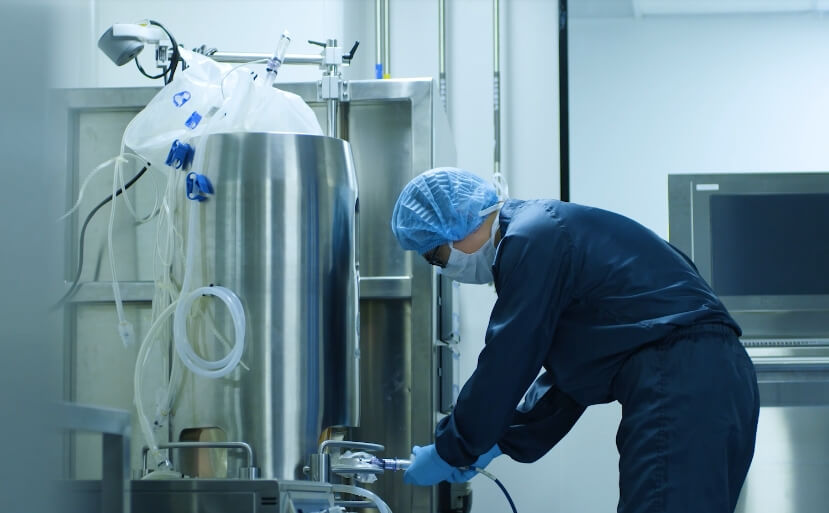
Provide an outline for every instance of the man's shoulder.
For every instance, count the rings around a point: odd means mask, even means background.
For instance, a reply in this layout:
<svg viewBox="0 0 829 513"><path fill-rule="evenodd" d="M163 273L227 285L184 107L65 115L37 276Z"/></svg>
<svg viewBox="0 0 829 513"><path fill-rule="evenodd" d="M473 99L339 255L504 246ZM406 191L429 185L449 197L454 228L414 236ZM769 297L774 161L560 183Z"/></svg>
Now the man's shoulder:
<svg viewBox="0 0 829 513"><path fill-rule="evenodd" d="M504 206L501 220L502 226L506 226L506 235L510 235L529 239L544 238L561 235L562 225L562 207L564 203L558 200L547 199L543 200L510 200Z"/></svg>

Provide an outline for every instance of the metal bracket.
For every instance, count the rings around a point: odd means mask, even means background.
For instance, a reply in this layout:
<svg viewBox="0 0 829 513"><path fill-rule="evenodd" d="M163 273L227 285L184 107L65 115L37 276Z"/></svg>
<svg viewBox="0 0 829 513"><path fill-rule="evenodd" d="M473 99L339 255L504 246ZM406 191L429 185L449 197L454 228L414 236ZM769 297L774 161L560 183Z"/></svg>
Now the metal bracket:
<svg viewBox="0 0 829 513"><path fill-rule="evenodd" d="M239 479L257 479L259 476L259 469L254 466L254 455L252 447L248 444L243 442L175 442L158 444L159 449L188 449L211 448L241 449L245 451L247 456L247 466L239 469ZM142 468L141 475L146 476L149 472L147 461L147 456L150 448L145 445L142 449Z"/></svg>
<svg viewBox="0 0 829 513"><path fill-rule="evenodd" d="M95 432L102 433L103 457L101 492L101 511L109 513L130 513L130 453L131 417L127 411L81 405L70 403L60 403L60 426L69 430Z"/></svg>
<svg viewBox="0 0 829 513"><path fill-rule="evenodd" d="M308 469L311 475L312 480L323 483L330 483L331 465L331 459L328 448L341 448L356 449L369 452L384 451L384 446L379 444L351 441L325 440L320 444L319 453L310 455L310 465Z"/></svg>
<svg viewBox="0 0 829 513"><path fill-rule="evenodd" d="M342 76L339 74L335 76L325 75L317 82L317 101L336 100L340 102L346 102L350 101L349 85L348 81L342 80Z"/></svg>

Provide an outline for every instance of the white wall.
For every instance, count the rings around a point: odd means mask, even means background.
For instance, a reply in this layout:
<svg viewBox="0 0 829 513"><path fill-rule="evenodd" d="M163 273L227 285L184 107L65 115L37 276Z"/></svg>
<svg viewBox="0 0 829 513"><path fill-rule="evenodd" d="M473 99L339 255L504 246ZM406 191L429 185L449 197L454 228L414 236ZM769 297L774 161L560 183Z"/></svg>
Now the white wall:
<svg viewBox="0 0 829 513"><path fill-rule="evenodd" d="M623 212L667 238L667 173L679 172L800 171L829 169L829 149L825 142L829 120L829 65L829 18L813 15L760 15L751 16L713 16L574 20L571 41L571 200Z"/></svg>
<svg viewBox="0 0 829 513"><path fill-rule="evenodd" d="M811 171L829 169L829 149L824 141L829 127L829 68L823 64L829 59L829 18L813 15L773 15L593 18L576 19L571 22L570 44L571 200L617 211L635 219L667 239L668 235L667 173L690 172ZM591 424L582 449L592 442L605 443L618 422L619 406L602 406L604 421ZM610 511L607 467L597 467L603 483L587 503L601 508L583 506L561 511ZM574 443L573 436L584 436L585 426L562 443ZM589 475L576 481L584 486L592 483ZM597 452L606 458L610 445ZM564 490L564 497L572 497L574 490ZM574 476L566 476L567 482L576 482Z"/></svg>

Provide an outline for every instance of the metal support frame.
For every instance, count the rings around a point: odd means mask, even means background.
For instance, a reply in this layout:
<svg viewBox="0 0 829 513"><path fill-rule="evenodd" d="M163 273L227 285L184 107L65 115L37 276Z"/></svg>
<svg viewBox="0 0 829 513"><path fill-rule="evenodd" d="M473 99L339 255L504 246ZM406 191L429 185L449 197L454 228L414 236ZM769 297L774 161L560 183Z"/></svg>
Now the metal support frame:
<svg viewBox="0 0 829 513"><path fill-rule="evenodd" d="M568 64L568 0L558 0L559 27L558 38L559 48L559 93L560 157L560 200L565 201L570 201L569 138L569 87Z"/></svg>
<svg viewBox="0 0 829 513"><path fill-rule="evenodd" d="M130 414L126 411L61 402L59 406L60 425L66 429L74 431L84 431L102 433L103 459L101 493L101 511L108 513L130 513L130 451L131 421Z"/></svg>
<svg viewBox="0 0 829 513"><path fill-rule="evenodd" d="M329 39L324 43L310 42L322 46L322 52L318 55L304 55L286 54L281 64L296 65L315 65L323 70L323 76L317 83L317 100L325 100L327 109L326 124L326 134L331 137L342 137L339 109L340 103L349 101L348 82L342 80L341 67L349 64L356 50L358 43L353 46L350 52L344 53L336 39ZM226 62L241 63L269 60L271 55L259 53L235 52L215 52L209 56L218 62Z"/></svg>
<svg viewBox="0 0 829 513"><path fill-rule="evenodd" d="M381 277L360 277L360 299L403 299L411 297L412 291L412 280L410 276L385 276ZM114 297L111 282L82 282L70 300L71 304L110 303L114 301ZM121 294L123 302L149 303L153 301L154 283L149 281L120 281Z"/></svg>
<svg viewBox="0 0 829 513"><path fill-rule="evenodd" d="M400 427L386 444L386 449L400 455L414 444L428 444L433 434L436 411L434 401L435 327L427 329L437 312L432 296L433 278L431 265L400 252L401 257L376 251L383 261L373 263L370 258L361 259L363 275L360 282L361 309L367 319L388 311L401 316L400 321L406 323L400 332L408 347L377 355L382 365L398 362L398 354L407 355L400 362L401 376L410 381L410 388L400 396L410 396L417 407L417 415L410 417L408 409L399 416L385 418L374 425L363 424L353 435L356 439L379 440L385 423L400 422ZM439 163L448 164L449 155L441 152L439 142L446 139L448 125L436 122L440 108L437 98L437 84L428 79L349 81L349 103L341 105L341 118L363 121L398 120L390 115L398 112L401 118L392 141L403 141L413 151L402 156L393 148L384 147L380 153L391 161L401 160L400 171L406 176ZM157 88L105 89L63 91L61 96L66 96L67 128L74 126L70 121L76 111L140 109L155 95ZM435 511L436 488L399 488L392 480L377 486L393 499L389 503L393 510L426 513ZM185 482L171 481L133 481L131 491L138 509L141 496L153 496L148 491L169 487L176 490L184 484L194 487L243 487L241 480L189 480ZM84 282L72 302L73 308L89 303L112 303L112 288L109 282ZM279 83L278 88L299 94L324 119L325 102L317 97L317 84L313 82ZM152 301L152 282L135 281L127 285L128 301L137 302ZM376 225L386 227L388 222L371 217L371 204L361 204L361 218L368 231ZM362 150L356 157L364 169L372 170L367 164L378 166L376 156ZM361 134L353 134L352 144L359 148L369 148L372 140ZM388 186L383 182L368 179L366 185L370 190L367 197ZM263 487L269 480L246 481L244 487ZM362 255L370 255L375 241L365 242ZM380 115L374 107L379 101L391 108ZM67 155L74 155L71 149L72 138L67 134ZM141 446L132 451L133 460L139 461ZM395 334L396 325L389 323L382 328ZM70 187L66 198L70 205L74 198ZM390 130L386 129L378 134L369 132L372 138L384 135ZM364 350L363 361L369 363L370 351ZM319 487L319 483L308 482L302 486ZM385 330L371 336L384 337ZM447 318L444 323L451 328L451 320ZM342 112L350 104L351 112ZM378 405L384 401L382 397L377 400Z"/></svg>
<svg viewBox="0 0 829 513"><path fill-rule="evenodd" d="M445 0L439 0L438 17L439 43L439 95L444 111L448 112L447 84L446 73L446 11Z"/></svg>
<svg viewBox="0 0 829 513"><path fill-rule="evenodd" d="M391 78L390 55L390 13L389 0L383 0L383 41L384 39L383 48L383 78L386 79Z"/></svg>
<svg viewBox="0 0 829 513"><path fill-rule="evenodd" d="M497 184L506 180L500 175L501 153L501 124L500 107L501 103L500 98L500 5L499 0L493 0L493 116L494 138L493 167L493 172Z"/></svg>

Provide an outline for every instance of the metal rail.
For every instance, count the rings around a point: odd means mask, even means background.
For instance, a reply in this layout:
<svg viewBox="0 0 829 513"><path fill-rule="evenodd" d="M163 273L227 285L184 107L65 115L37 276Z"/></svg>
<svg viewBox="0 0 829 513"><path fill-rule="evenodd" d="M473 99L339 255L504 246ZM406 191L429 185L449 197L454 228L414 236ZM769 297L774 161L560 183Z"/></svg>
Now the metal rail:
<svg viewBox="0 0 829 513"><path fill-rule="evenodd" d="M210 448L243 449L247 455L247 466L240 469L240 478L255 479L258 477L258 470L254 465L254 455L252 447L248 444L244 442L174 442L158 444L158 449L180 449L187 448L191 449ZM142 476L148 474L147 456L150 448L145 445L142 449Z"/></svg>

